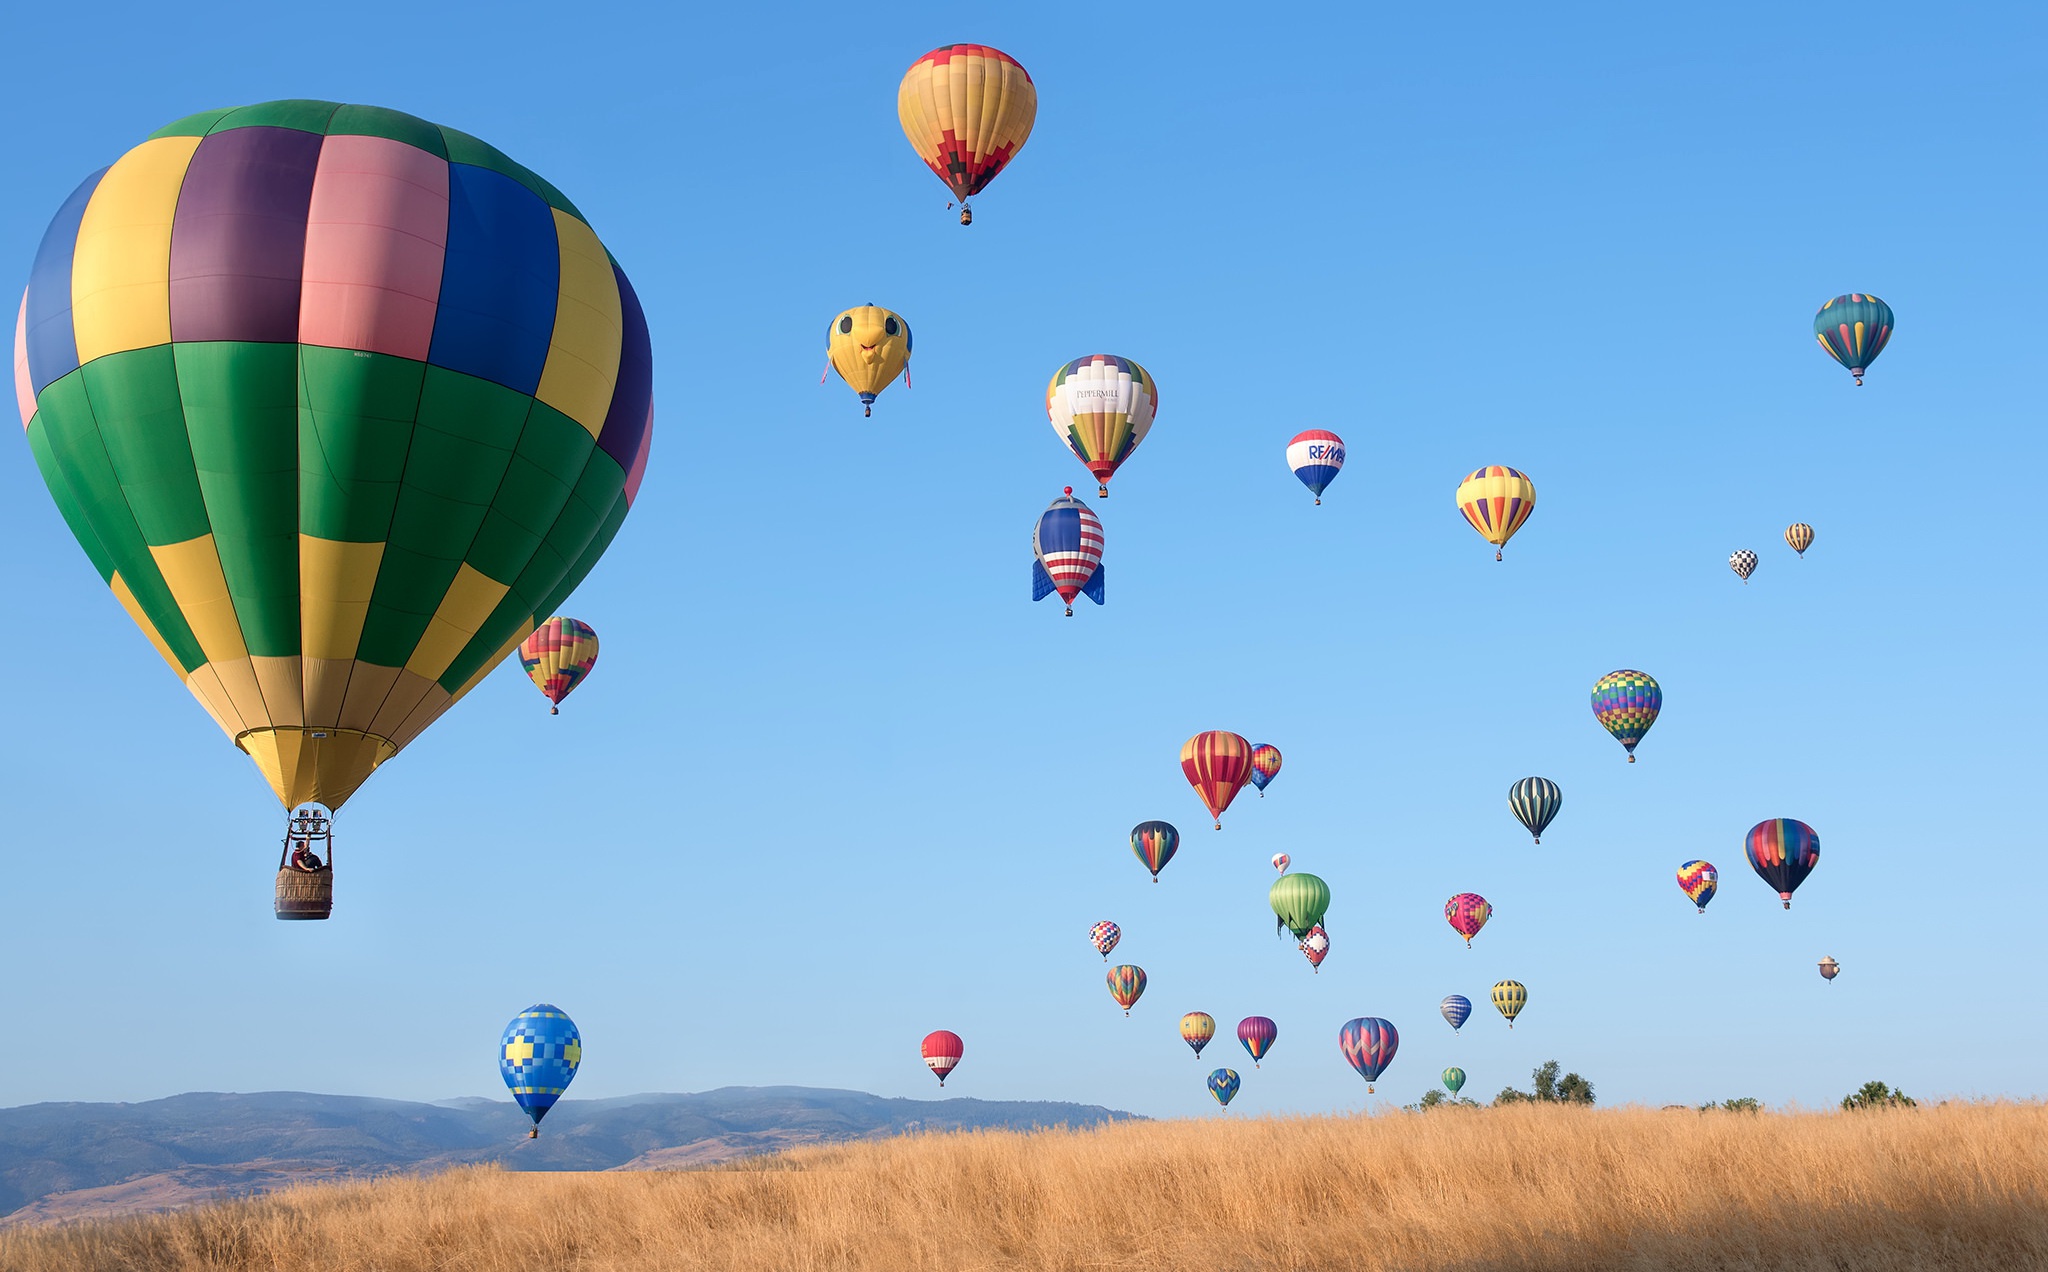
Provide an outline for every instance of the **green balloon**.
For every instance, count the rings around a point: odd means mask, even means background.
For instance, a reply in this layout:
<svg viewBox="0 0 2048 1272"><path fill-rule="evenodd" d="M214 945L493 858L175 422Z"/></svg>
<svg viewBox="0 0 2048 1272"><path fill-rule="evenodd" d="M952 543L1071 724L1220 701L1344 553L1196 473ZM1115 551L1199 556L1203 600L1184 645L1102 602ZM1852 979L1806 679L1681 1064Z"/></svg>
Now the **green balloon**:
<svg viewBox="0 0 2048 1272"><path fill-rule="evenodd" d="M1462 1068L1453 1067L1445 1069L1442 1076L1443 1085L1455 1096L1466 1082L1466 1076Z"/></svg>
<svg viewBox="0 0 2048 1272"><path fill-rule="evenodd" d="M1330 890L1323 880L1312 874L1296 872L1281 876L1272 886L1269 893L1269 902L1280 924L1285 927L1299 940L1305 939L1310 929L1322 921L1331 898Z"/></svg>

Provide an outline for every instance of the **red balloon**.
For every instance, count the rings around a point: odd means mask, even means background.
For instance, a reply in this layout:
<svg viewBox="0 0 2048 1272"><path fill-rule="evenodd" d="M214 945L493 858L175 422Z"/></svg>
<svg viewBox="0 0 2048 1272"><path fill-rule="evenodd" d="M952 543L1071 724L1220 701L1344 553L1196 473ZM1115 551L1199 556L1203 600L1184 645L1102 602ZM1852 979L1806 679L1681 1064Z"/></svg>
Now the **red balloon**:
<svg viewBox="0 0 2048 1272"><path fill-rule="evenodd" d="M942 1087L947 1076L959 1063L964 1053L964 1044L959 1035L947 1030L939 1030L926 1035L921 1045L921 1052L925 1063L939 1080Z"/></svg>

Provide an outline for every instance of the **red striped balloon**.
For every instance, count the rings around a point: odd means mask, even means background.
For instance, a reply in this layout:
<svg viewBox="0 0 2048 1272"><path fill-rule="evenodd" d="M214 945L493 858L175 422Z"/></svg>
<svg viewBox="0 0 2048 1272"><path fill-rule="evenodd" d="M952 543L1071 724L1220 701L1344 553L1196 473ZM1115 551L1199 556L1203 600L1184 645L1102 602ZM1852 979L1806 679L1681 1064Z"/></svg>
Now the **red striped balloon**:
<svg viewBox="0 0 2048 1272"><path fill-rule="evenodd" d="M921 1053L926 1065L937 1077L942 1088L947 1076L960 1062L964 1053L964 1042L956 1033L946 1030L938 1030L929 1034L922 1040Z"/></svg>
<svg viewBox="0 0 2048 1272"><path fill-rule="evenodd" d="M1253 770L1251 759L1253 747L1245 738L1232 732L1212 730L1198 734L1186 741L1181 752L1181 765L1185 776L1201 798L1215 821L1215 827L1220 830L1220 816L1251 777Z"/></svg>

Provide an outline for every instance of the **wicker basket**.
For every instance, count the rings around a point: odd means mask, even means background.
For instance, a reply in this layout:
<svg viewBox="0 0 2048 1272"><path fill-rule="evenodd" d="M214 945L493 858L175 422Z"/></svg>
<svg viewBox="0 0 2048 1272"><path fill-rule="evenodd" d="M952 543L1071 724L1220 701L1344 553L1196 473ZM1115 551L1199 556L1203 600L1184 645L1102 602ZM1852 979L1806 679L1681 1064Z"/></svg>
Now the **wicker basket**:
<svg viewBox="0 0 2048 1272"><path fill-rule="evenodd" d="M309 873L287 867L278 871L275 888L275 913L278 920L324 920L330 917L332 908L333 874L331 867Z"/></svg>

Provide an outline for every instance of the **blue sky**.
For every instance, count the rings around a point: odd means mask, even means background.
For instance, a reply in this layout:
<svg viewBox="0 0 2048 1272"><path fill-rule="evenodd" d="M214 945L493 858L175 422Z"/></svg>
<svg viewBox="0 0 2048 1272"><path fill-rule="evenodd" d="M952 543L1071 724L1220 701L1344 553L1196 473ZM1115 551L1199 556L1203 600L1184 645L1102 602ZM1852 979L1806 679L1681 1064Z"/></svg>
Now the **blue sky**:
<svg viewBox="0 0 2048 1272"><path fill-rule="evenodd" d="M497 1093L496 1033L531 1001L563 1005L588 1043L576 1097L785 1082L934 1097L918 1038L951 1027L968 1047L947 1095L1084 1100L1159 1115L1214 1113L1201 1079L1218 1062L1246 1076L1233 1113L1367 1106L1335 1043L1343 1020L1379 1014L1403 1035L1379 1095L1412 1102L1451 1063L1486 1097L1551 1056L1594 1080L1603 1103L1749 1096L1824 1105L1873 1076L1923 1094L2041 1094L2030 887L2042 852L2039 507L2041 357L2022 315L2043 285L2039 10L2022 5L1821 9L1312 10L1246 27L1202 7L1041 4L978 16L956 5L814 6L776 16L643 5L139 8L116 21L10 11L1 255L21 283L46 220L78 180L166 121L209 107L304 95L393 106L478 134L554 181L580 205L637 284L656 344L653 464L632 518L568 609L601 631L601 663L557 719L512 664L380 773L342 814L337 918L280 925L268 913L279 816L265 786L131 627L61 525L23 444L0 458L0 534L25 647L0 737L0 944L21 1051L0 1072L0 1104L287 1088L412 1098ZM1040 508L1085 475L1044 422L1043 383L1061 361L1102 350L1140 359L1161 382L1159 423L1103 501L1109 605L1029 604L1027 535ZM895 123L895 82L918 53L956 39L996 44L1026 64L1042 94L1035 133L962 231ZM843 384L817 385L827 319L866 301L903 312L918 332L913 374L865 420ZM1212 727L1281 746L1285 771L1211 831L1175 763L1182 739ZM1813 309L1850 289L1887 298L1899 332L1861 391L1812 342ZM1487 462L1530 472L1540 505L1500 565L1450 506L1459 477ZM1270 927L1272 852L1330 881L1333 949L1319 976ZM1742 833L1772 815L1815 825L1823 859L1787 914L1742 860ZM1589 714L1589 686L1617 666L1656 674L1667 706L1632 767ZM1349 465L1317 509L1281 462L1288 437L1314 426L1344 435ZM1109 999L1086 929L1111 917L1152 985L1128 1021ZM1536 849L1505 809L1506 786L1535 773L1564 787L1564 813ZM1172 819L1186 844L1155 887L1126 847L1132 823ZM1440 917L1443 898L1469 888L1498 910L1469 953ZM1693 856L1722 868L1721 896L1699 917L1671 878ZM1247 1013L1278 1021L1278 1045L1255 1073L1229 1034ZM1221 1037L1198 1063L1175 1033L1186 1010L1214 1013ZM1513 1032L1481 1000L1503 976L1531 990ZM1451 991L1481 1004L1458 1037L1435 1014ZM1778 537L1795 519L1819 531L1803 562ZM1725 565L1739 546L1763 558L1747 588Z"/></svg>

